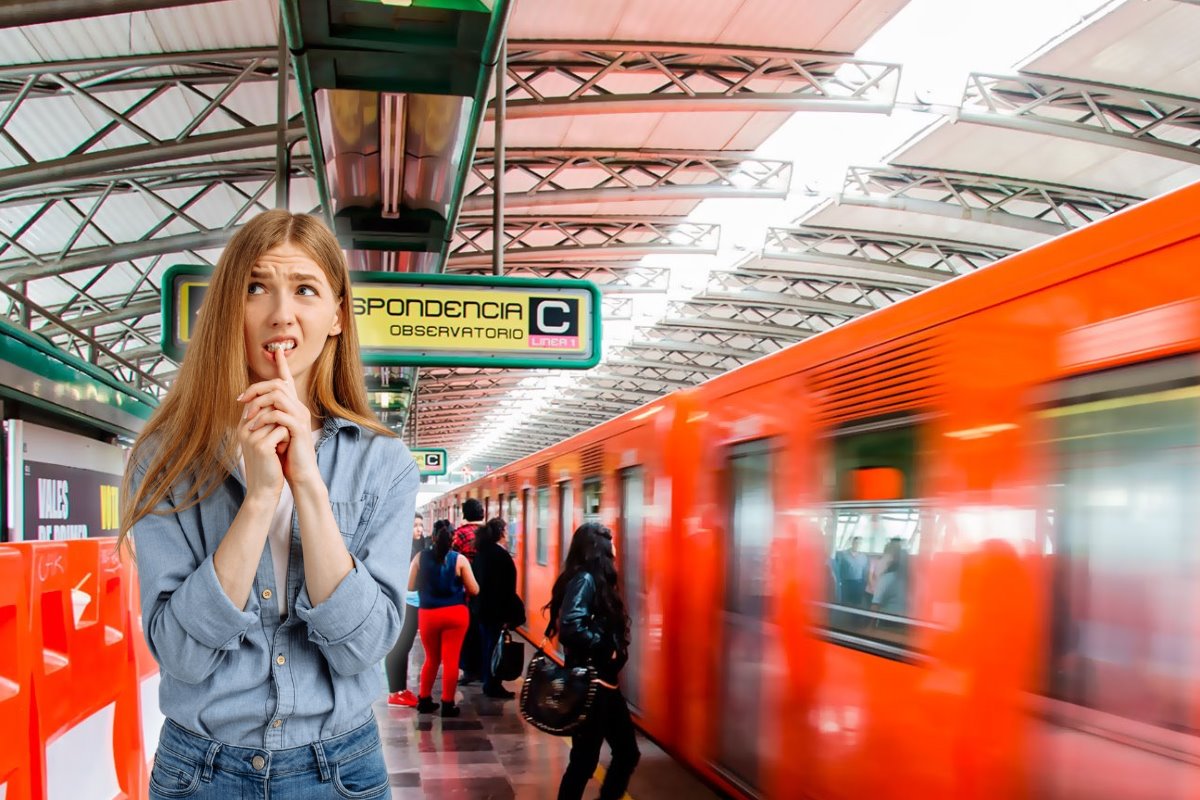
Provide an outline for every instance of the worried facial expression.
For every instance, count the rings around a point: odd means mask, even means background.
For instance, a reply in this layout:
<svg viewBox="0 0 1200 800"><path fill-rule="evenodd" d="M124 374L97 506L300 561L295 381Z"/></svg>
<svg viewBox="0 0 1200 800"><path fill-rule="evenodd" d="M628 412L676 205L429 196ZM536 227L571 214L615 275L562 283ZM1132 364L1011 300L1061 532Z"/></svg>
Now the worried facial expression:
<svg viewBox="0 0 1200 800"><path fill-rule="evenodd" d="M340 302L335 295L323 270L302 248L290 243L284 243L270 249L259 258L252 269L247 289L244 322L244 335L251 381L260 381L279 377L274 358L286 357L300 397L306 397L309 371L329 338L338 335L342 329Z"/></svg>

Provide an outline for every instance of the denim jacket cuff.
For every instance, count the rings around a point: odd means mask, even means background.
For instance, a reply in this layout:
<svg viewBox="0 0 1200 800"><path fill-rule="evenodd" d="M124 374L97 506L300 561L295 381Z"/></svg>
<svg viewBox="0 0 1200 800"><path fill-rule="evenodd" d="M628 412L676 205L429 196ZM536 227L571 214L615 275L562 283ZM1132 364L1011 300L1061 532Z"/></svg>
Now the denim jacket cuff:
<svg viewBox="0 0 1200 800"><path fill-rule="evenodd" d="M193 574L177 588L174 599L180 609L203 609L204 613L182 613L177 615L181 625L190 636L202 644L215 650L233 650L239 646L249 627L257 621L257 614L237 609L221 586L216 574L212 554L200 564Z"/></svg>
<svg viewBox="0 0 1200 800"><path fill-rule="evenodd" d="M377 583L361 562L355 559L355 566L342 580L328 598L317 606L313 606L306 587L302 586L296 601L296 614L309 625L310 640L319 645L339 645L353 637L370 617L379 595Z"/></svg>

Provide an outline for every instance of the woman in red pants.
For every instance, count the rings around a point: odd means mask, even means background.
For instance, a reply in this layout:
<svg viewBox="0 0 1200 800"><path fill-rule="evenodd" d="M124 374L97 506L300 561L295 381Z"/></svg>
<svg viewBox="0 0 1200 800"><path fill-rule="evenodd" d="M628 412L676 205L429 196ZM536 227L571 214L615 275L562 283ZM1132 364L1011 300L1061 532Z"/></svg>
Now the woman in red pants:
<svg viewBox="0 0 1200 800"><path fill-rule="evenodd" d="M440 665L443 671L441 712L443 717L457 717L460 711L455 702L460 653L469 622L469 616L466 597L478 594L479 588L468 560L451 549L452 528L447 520L439 520L434 524L433 545L411 563L408 589L417 591L419 596L418 629L426 657L421 673L417 711L421 713L432 713L439 708L432 700L432 688Z"/></svg>

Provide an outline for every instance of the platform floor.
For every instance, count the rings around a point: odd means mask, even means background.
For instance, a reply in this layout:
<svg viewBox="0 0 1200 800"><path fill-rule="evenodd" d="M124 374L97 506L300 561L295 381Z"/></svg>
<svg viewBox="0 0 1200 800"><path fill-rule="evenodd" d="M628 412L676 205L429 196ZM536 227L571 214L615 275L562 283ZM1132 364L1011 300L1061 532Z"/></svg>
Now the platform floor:
<svg viewBox="0 0 1200 800"><path fill-rule="evenodd" d="M389 707L384 701L375 706L395 800L424 800L443 797L447 800L554 800L567 760L570 739L546 735L522 722L516 700L498 701L483 696L478 683L457 689L462 716L444 721L439 714L418 715L415 709ZM626 795L636 800L672 799L705 800L718 796L650 742L639 737L642 758ZM585 800L593 800L599 793L599 782L596 778L585 793ZM606 746L601 755L599 775L610 759ZM509 682L506 687L519 693L519 682ZM433 697L440 697L440 680ZM410 689L418 686L412 679Z"/></svg>

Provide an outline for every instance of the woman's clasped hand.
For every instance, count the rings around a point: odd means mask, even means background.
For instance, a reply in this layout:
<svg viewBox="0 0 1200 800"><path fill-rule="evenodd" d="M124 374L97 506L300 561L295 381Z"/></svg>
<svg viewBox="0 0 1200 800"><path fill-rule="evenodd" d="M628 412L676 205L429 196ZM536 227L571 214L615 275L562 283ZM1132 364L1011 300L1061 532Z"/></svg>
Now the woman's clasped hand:
<svg viewBox="0 0 1200 800"><path fill-rule="evenodd" d="M301 402L287 362L287 350L277 349L269 354L278 369L278 378L253 383L236 399L245 405L238 436L246 466L247 493L258 491L278 496L286 479L293 487L313 480L320 480L314 449L306 446L292 447L291 442L308 442L312 428L312 415L305 403Z"/></svg>

